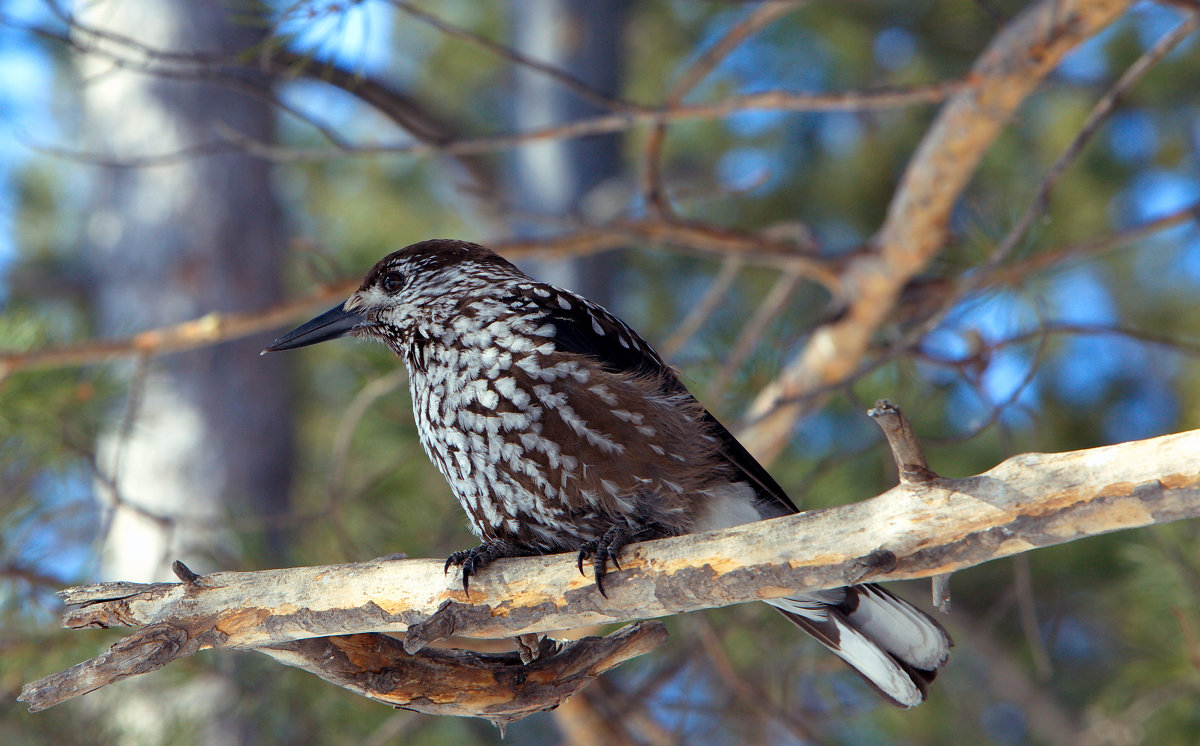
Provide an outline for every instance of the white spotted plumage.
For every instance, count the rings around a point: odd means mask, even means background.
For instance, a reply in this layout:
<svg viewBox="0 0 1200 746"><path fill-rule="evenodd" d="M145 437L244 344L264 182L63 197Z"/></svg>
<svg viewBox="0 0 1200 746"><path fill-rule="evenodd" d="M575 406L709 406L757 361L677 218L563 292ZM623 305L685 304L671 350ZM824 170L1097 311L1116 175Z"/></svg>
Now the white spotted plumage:
<svg viewBox="0 0 1200 746"><path fill-rule="evenodd" d="M494 559L522 554L574 550L594 561L597 585L626 541L726 527L796 512L796 508L778 484L694 398L650 346L632 329L602 308L570 292L536 282L488 249L467 242L438 240L419 243L383 258L346 303L281 338L270 349L285 349L348 334L381 339L405 361L421 444L470 518L471 529L485 542L480 547L451 555L446 565L461 564L464 589L471 575ZM922 612L877 586L867 585L771 600L786 616L845 660L894 703L911 707L924 699L925 689L949 654L950 638L938 624Z"/></svg>

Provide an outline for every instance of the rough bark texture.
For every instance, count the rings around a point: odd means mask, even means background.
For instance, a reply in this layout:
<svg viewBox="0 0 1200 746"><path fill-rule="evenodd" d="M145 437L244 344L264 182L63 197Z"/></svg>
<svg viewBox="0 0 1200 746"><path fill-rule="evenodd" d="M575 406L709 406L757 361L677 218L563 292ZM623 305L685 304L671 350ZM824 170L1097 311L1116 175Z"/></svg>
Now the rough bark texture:
<svg viewBox="0 0 1200 746"><path fill-rule="evenodd" d="M928 577L1037 548L1109 532L1200 516L1200 430L1151 439L1068 453L1019 455L976 477L902 484L877 497L856 504L809 512L725 530L632 545L622 555L621 570L610 573L604 598L567 555L502 560L488 567L466 597L456 576L445 577L440 560L379 560L356 564L243 573L222 572L176 584L109 583L65 590L62 594L69 607L63 623L71 628L147 625L156 627L153 650L138 649L141 663L129 664L115 647L99 659L27 686L21 698L38 710L93 688L105 670L115 679L162 666L166 660L210 647L259 648L320 636L374 632L406 632L403 648L411 652L449 636L493 638L649 618L867 581ZM76 669L89 680L85 687L76 682Z"/></svg>
<svg viewBox="0 0 1200 746"><path fill-rule="evenodd" d="M588 637L562 645L543 638L537 659L525 664L518 653L486 654L460 650L426 649L415 655L405 652L402 642L384 634L364 634L307 639L265 647L258 650L282 663L307 670L334 684L383 703L429 714L484 717L500 725L557 706L597 676L631 658L653 650L667 639L666 627L657 621L630 625L607 637Z"/></svg>

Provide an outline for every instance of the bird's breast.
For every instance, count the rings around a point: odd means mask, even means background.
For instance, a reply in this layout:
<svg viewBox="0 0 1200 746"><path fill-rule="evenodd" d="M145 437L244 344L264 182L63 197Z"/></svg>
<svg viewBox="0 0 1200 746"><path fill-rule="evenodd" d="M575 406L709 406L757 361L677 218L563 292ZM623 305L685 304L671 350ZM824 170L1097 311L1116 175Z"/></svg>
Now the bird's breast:
<svg viewBox="0 0 1200 746"><path fill-rule="evenodd" d="M470 517L476 532L484 538L507 538L547 548L569 548L600 534L617 522L636 527L652 523L678 533L689 529L693 515L691 500L710 483L708 451L695 420L697 413L683 403L662 399L652 383L615 374L582 356L557 352L549 339L528 336L523 343L499 345L494 334L485 348L464 343L460 334L450 344L434 339L427 348L424 369L410 367L410 382L416 419L423 445Z"/></svg>

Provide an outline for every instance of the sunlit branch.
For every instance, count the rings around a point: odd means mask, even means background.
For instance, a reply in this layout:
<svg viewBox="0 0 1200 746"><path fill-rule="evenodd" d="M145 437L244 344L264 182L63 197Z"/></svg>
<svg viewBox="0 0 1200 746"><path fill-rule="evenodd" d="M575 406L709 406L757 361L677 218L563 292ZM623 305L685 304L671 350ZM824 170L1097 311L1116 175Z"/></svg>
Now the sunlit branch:
<svg viewBox="0 0 1200 746"><path fill-rule="evenodd" d="M1020 105L1070 50L1108 25L1128 8L1130 0L1041 0L1009 23L978 58L969 77L979 85L950 98L910 161L873 243L876 251L863 253L847 264L842 278L846 292L844 312L835 320L818 328L776 379L759 393L749 410L750 424L739 437L760 460L771 460L784 449L794 425L820 398L807 394L848 378L861 366L878 328L890 318L904 285L929 264L945 243L950 215L988 148Z"/></svg>
<svg viewBox="0 0 1200 746"><path fill-rule="evenodd" d="M196 576L177 570L184 583L107 583L65 591L67 628L146 626L97 659L25 687L22 699L39 709L88 691L111 674L141 673L210 647L255 649L317 637L375 632L404 633L404 651L414 652L449 635L493 638L656 617L862 582L925 577L968 568L987 561L1090 536L1200 516L1200 476L1194 455L1200 447L1200 430L1146 440L1060 454L1022 454L972 478L910 480L871 500L722 530L632 545L622 556L621 569L610 573L606 598L576 568L573 555L498 560L478 577L468 598L455 577L445 578L441 560L378 560L359 564Z"/></svg>

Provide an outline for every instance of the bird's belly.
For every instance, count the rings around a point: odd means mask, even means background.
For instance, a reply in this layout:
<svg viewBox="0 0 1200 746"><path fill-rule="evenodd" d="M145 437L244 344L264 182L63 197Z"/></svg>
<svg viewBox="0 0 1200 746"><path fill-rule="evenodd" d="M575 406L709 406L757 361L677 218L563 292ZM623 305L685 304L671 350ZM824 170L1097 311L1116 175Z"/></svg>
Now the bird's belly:
<svg viewBox="0 0 1200 746"><path fill-rule="evenodd" d="M571 480L559 455L549 458L538 436L542 411L534 406L522 412L497 412L486 387L452 382L449 387L424 384L412 390L420 440L430 458L445 478L469 518L473 532L483 540L506 539L525 547L548 551L576 549L583 542L596 537L605 530L602 516L575 509L569 490ZM448 388L455 393L448 396L443 393Z"/></svg>
<svg viewBox="0 0 1200 746"><path fill-rule="evenodd" d="M755 494L747 482L734 482L708 491L707 498L698 509L693 531L698 532L726 528L760 520L764 518L755 506Z"/></svg>
<svg viewBox="0 0 1200 746"><path fill-rule="evenodd" d="M507 539L523 547L543 551L572 550L616 527L637 530L651 527L669 535L692 529L697 499L714 481L703 467L710 455L704 439L695 438L695 422L672 414L672 400L655 401L635 385L586 366L573 357L553 361L526 354L508 363L500 356L492 368L470 365L444 366L440 351L425 369L409 371L417 424L423 445L467 513L476 534L485 539ZM621 408L622 397L633 410ZM460 364L469 357L456 353Z"/></svg>
<svg viewBox="0 0 1200 746"><path fill-rule="evenodd" d="M473 531L483 540L506 539L522 546L549 551L577 549L582 542L595 538L604 530L603 518L597 514L586 515L572 509L571 503L564 491L553 486L535 463L517 458L495 458L495 446L470 441L466 450L449 450L434 459L470 520Z"/></svg>

